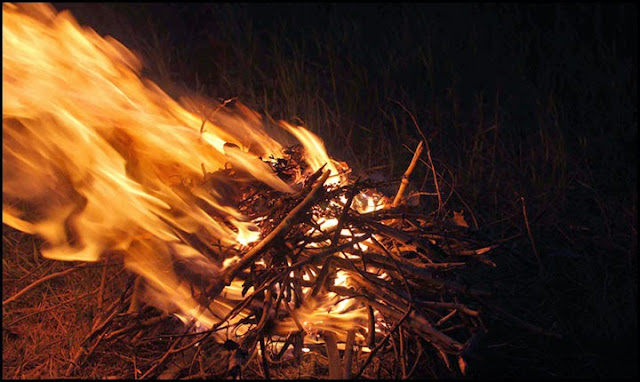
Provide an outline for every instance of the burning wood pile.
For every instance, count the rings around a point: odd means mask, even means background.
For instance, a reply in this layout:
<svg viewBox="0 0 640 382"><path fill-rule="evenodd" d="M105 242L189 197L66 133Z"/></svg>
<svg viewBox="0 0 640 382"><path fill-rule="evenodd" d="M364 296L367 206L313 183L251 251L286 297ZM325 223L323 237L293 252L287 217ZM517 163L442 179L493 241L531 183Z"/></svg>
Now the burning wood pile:
<svg viewBox="0 0 640 382"><path fill-rule="evenodd" d="M96 325L74 363L80 366L98 347L115 346L120 341L139 347L140 337L152 342L160 330L173 340L169 349L155 358L138 377L175 377L182 375L225 377L241 377L243 369L253 364L253 377L274 377L274 368L296 370L306 352L326 353L329 378L374 377L371 359L394 359L405 378L411 376L423 352L439 357L451 371L453 362L463 374L466 363L462 354L474 334L485 331L476 299L489 293L455 282L455 270L466 265L470 259L491 262L484 256L492 248L471 237L465 227L439 222L433 216L407 212L406 206L396 205L375 190L388 184L356 180L346 185L325 185L331 173L322 167L305 179L300 190L290 195L274 191L257 182L243 183L234 199L238 210L255 222L263 239L245 246L204 248L198 237L185 234L184 243L199 249L207 259L224 259L222 267L214 273L204 259L179 258L174 261L173 270L189 288L194 299L199 302L198 310L191 317L164 307L182 320L182 325L153 309L141 310L139 300L143 300L145 286L141 279L130 284L133 290L120 301L115 301L103 322ZM286 157L270 163L274 172L284 179L306 171L301 146L286 150ZM204 175L201 186L212 191L222 178L227 185L242 176L234 170L227 169ZM203 373L192 362L198 349L208 349L205 354L214 354ZM402 186L394 200L402 200ZM157 307L167 304L151 298ZM211 326L201 317L208 317L214 322ZM285 377L297 376L281 370Z"/></svg>
<svg viewBox="0 0 640 382"><path fill-rule="evenodd" d="M44 257L70 261L98 261L107 256L120 259L133 276L125 292L100 315L66 372L69 376L106 353L133 354L134 370L127 378L224 377L301 377L282 370L298 370L307 357L322 356L315 362L328 368L309 372L307 376L339 378L394 376L381 373L381 363L392 361L402 377L410 377L422 359L436 355L452 373L464 372L471 337L484 329L478 300L488 293L456 281L456 270L470 263L491 263L485 255L494 247L472 236L459 216L455 223L445 219L442 209L431 213L406 206L406 186L424 148L421 142L401 182L380 183L352 177L348 165L329 159L321 140L304 128L281 122L278 127L296 138L298 145L285 145L268 134L260 117L240 104L202 108L202 103L175 102L150 81L139 78L140 62L126 47L77 25L71 16L47 6L3 4L3 223L45 239ZM397 194L387 196L376 190L397 185Z"/></svg>

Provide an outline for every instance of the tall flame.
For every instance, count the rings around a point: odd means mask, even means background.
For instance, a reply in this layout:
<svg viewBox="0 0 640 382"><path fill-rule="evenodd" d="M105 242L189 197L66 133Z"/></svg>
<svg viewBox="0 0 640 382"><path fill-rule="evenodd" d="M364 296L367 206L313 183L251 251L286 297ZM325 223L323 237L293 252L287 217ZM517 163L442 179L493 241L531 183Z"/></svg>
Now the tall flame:
<svg viewBox="0 0 640 382"><path fill-rule="evenodd" d="M175 268L176 259L195 265L201 274L216 275L226 259L214 259L186 245L182 234L197 235L204 244L216 239L228 245L248 244L259 236L249 221L232 207L221 190L202 186L203 170L214 171L228 164L281 192L292 192L293 188L275 175L259 156L281 157L284 147L266 133L258 114L241 105L232 111L221 109L212 116L201 116L175 101L151 81L141 76L141 63L135 54L113 38L99 36L94 30L79 26L70 13L56 11L50 4L3 4L3 222L17 229L42 236L47 242L42 255L51 259L95 261L106 251L118 250L124 253L126 266L144 277L153 288L150 293L189 317L209 327L219 320L213 313L202 309ZM282 127L298 138L310 154L306 159L312 171L326 164L336 173L335 162L329 159L320 140L306 129L282 123ZM221 317L231 308L218 304L214 314Z"/></svg>

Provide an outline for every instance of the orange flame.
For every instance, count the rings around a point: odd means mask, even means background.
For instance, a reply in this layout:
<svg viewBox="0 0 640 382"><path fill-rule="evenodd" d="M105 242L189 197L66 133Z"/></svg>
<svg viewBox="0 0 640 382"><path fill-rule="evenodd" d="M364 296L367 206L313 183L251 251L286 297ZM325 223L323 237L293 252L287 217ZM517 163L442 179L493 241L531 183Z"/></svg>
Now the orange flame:
<svg viewBox="0 0 640 382"><path fill-rule="evenodd" d="M202 186L203 171L221 169L227 164L281 192L292 192L295 186L284 183L258 156L282 157L283 146L266 133L259 115L240 104L233 112L222 108L215 113L215 123L173 100L154 83L140 76L141 63L135 54L113 38L100 36L92 29L79 26L69 12L57 12L50 4L3 4L3 222L17 229L42 236L48 245L41 251L44 257L62 260L97 261L105 251L118 250L125 254L125 266L144 277L150 286L147 295L155 305L196 321L204 327L214 326L233 306L218 300L205 310L195 299L187 283L199 278L214 278L233 260L213 257L215 252L204 254L189 246L183 238L184 233L197 235L204 244L215 240L237 247L259 240L261 234L250 221L231 206L221 190ZM280 126L293 135L304 145L310 170L315 171L324 165L336 175L345 167L329 158L321 140L306 129L281 122ZM318 306L309 304L297 313L307 321L328 319L330 312L317 312ZM225 301L242 298L235 281L223 291ZM365 313L355 310L341 316L347 321L359 320ZM347 179L341 174L328 183L343 184ZM381 204L369 201L363 210L380 208ZM175 263L186 263L191 270L178 270ZM336 326L315 324L329 329Z"/></svg>

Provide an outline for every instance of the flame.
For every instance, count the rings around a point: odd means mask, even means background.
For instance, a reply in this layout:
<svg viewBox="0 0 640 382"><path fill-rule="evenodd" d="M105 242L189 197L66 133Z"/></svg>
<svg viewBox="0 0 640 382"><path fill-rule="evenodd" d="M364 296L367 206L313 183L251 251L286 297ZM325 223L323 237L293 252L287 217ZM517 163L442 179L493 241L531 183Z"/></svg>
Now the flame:
<svg viewBox="0 0 640 382"><path fill-rule="evenodd" d="M266 134L258 114L239 104L234 110L216 110L215 118L194 113L194 103L182 105L171 98L150 80L140 77L141 63L137 56L113 38L100 36L92 29L79 26L69 12L58 12L49 4L3 4L3 222L17 229L42 236L48 245L41 251L45 257L62 260L96 261L107 250L125 251L125 265L145 278L155 291L156 299L168 301L186 316L195 317L208 327L215 321L210 314L201 312L185 284L173 269L175 258L191 261L198 259L198 267L215 273L215 263L226 259L212 259L192 248L189 254L184 249L183 233L195 234L207 243L215 239L227 245L246 245L259 239L260 233L251 222L231 207L222 190L202 186L203 169L213 171L228 165L282 192L292 192L294 188L281 180L259 156L282 157L283 146ZM310 169L315 171L325 164L337 174L334 162L328 157L320 139L304 128L282 123L282 127L300 139L307 150Z"/></svg>
<svg viewBox="0 0 640 382"><path fill-rule="evenodd" d="M157 307L177 315L185 323L193 320L204 329L218 324L243 297L241 280L235 280L206 308L193 294L194 285L202 288L240 258L219 256L211 243L217 242L240 249L261 238L257 220L251 221L232 206L238 190L225 190L226 185L208 183L207 172L230 167L245 178L257 180L284 194L294 192L296 185L283 182L261 158L282 158L284 151L282 144L267 134L259 114L238 103L233 110L209 105L207 101L190 98L177 102L141 74L142 64L136 55L112 37L102 37L89 28L79 26L69 12L58 12L49 4L3 4L3 222L19 230L44 237L46 244L41 253L47 258L71 261L97 261L105 251L117 250L124 254L124 266L146 279L145 297ZM310 288L304 288L305 303L293 312L308 331L332 330L343 340L349 328L366 328L367 311L352 300L341 300L332 292L309 298ZM335 186L347 184L348 165L330 159L321 140L305 128L281 121L279 125L303 144L309 173L324 167L334 174L326 183ZM378 210L390 204L384 196L370 191L357 194L351 207L361 213ZM194 236L213 250L202 253L187 243L186 236ZM318 220L321 231L337 227L338 218L326 216ZM333 284L349 287L348 273L338 270ZM291 316L276 328L282 332L298 329ZM318 274L312 267L301 274L305 281L315 280ZM342 236L362 236L342 227ZM366 240L356 245L363 252L372 241ZM248 316L241 312L231 325ZM345 250L347 258L359 258ZM329 207L343 208L332 201Z"/></svg>
<svg viewBox="0 0 640 382"><path fill-rule="evenodd" d="M302 127L292 125L284 121L280 121L280 125L298 139L305 147L306 151L308 154L305 159L311 170L314 172L321 168L324 164L333 175L327 180L326 184L331 185L337 185L346 183L346 176L344 175L344 171L338 171L338 167L344 167L344 166L330 158L327 153L323 143L321 139Z"/></svg>
<svg viewBox="0 0 640 382"><path fill-rule="evenodd" d="M290 331L296 331L299 323L308 335L308 339L312 342L318 342L314 338L316 334L322 331L334 331L339 341L345 341L348 333L348 329L364 329L367 325L367 309L363 306L357 307L350 300L346 300L350 304L344 304L341 311L335 307L340 299L331 292L322 297L307 297L302 305L294 311L295 318L291 317L286 318L276 327L276 332L283 335Z"/></svg>

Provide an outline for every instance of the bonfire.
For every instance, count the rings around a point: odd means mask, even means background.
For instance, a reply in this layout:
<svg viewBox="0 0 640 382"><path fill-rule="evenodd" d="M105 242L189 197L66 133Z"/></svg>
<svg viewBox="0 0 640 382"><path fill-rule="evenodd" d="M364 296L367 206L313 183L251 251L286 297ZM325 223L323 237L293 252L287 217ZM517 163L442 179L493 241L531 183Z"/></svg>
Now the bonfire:
<svg viewBox="0 0 640 382"><path fill-rule="evenodd" d="M46 258L83 264L107 261L121 263L131 276L120 297L106 303L66 371L66 376L78 375L84 366L98 362L97 351L139 355L137 364L119 378L300 377L293 371L310 358L322 366L309 376L339 378L380 377L381 363L392 362L408 378L424 358L435 357L454 375L464 374L469 357L473 357L473 339L485 332L482 309L487 292L457 281L459 268L492 263L488 256L495 246L474 236L460 212L448 218L426 138L419 143L402 179L383 182L353 175L348 164L329 158L321 139L304 127L281 121L274 127L236 99L217 104L197 97L174 100L141 73L142 64L135 54L115 40L80 26L67 11L59 13L49 4L3 4L3 224L45 240L40 253ZM422 162L429 167L439 208L429 212L420 206L420 195L407 191L413 169ZM44 280L40 280L2 302L8 305ZM378 191L395 188L391 194Z"/></svg>

